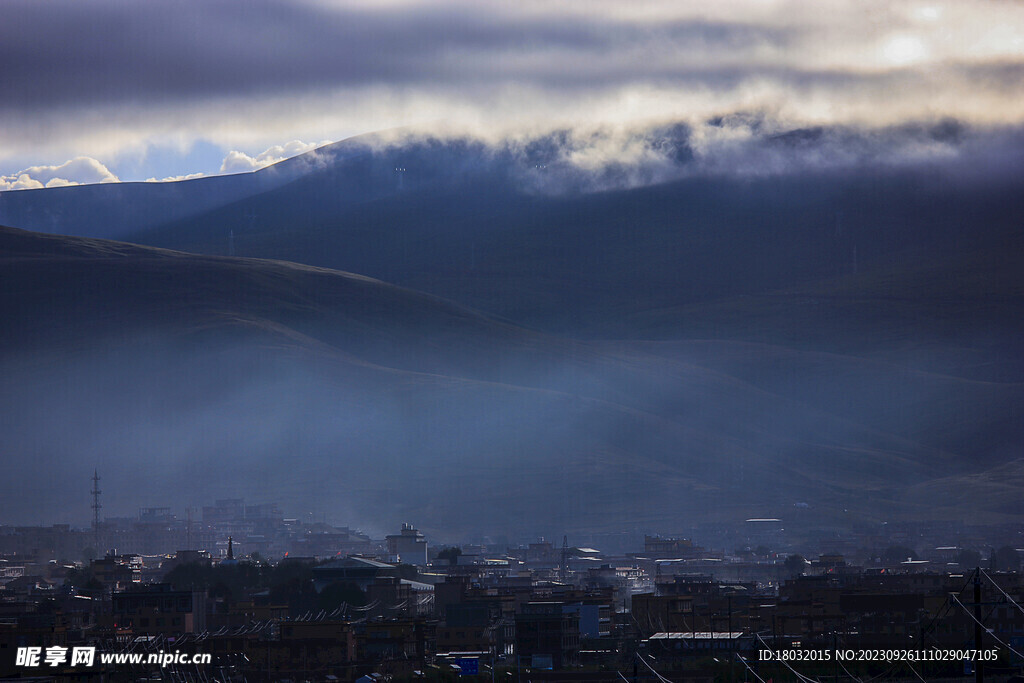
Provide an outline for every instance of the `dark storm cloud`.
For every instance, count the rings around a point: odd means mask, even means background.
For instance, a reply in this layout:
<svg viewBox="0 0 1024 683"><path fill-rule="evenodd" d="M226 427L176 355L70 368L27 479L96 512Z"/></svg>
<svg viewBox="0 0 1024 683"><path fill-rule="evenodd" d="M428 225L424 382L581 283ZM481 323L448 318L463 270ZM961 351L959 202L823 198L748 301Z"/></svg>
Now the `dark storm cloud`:
<svg viewBox="0 0 1024 683"><path fill-rule="evenodd" d="M199 143L224 150L224 169L237 167L230 160L255 160L289 140L324 141L376 130L402 128L429 134L469 135L495 141L567 129L585 134L605 126L628 131L682 121L698 130L708 118L756 111L775 121L773 131L820 126L883 129L910 121L954 119L979 127L1018 126L1024 119L1024 31L1024 6L980 0L897 5L880 0L722 0L714 4L667 0L606 1L384 0L377 2L306 0L131 2L120 0L8 0L0 18L0 175L8 185L22 181L21 170L85 157L116 170L122 157L144 158L150 148L186 150ZM146 170L156 178L182 174L177 168ZM712 130L708 149L722 142Z"/></svg>
<svg viewBox="0 0 1024 683"><path fill-rule="evenodd" d="M0 63L17 66L4 71L4 106L29 109L95 103L141 104L163 99L194 98L321 87L417 84L458 84L469 87L505 80L591 87L649 79L693 78L703 52L766 46L772 50L785 47L791 32L778 28L702 20L674 21L653 26L630 24L599 17L561 21L552 16L516 15L483 10L328 8L305 3L259 0L243 3L225 1L140 3L14 0L4 4L5 21L0 24ZM656 64L646 58L652 51L669 56L683 50L693 53L695 65Z"/></svg>
<svg viewBox="0 0 1024 683"><path fill-rule="evenodd" d="M0 63L14 66L4 73L4 108L26 109L114 103L146 105L161 101L386 84L484 89L503 82L585 90L639 83L730 89L752 80L768 80L798 87L852 87L865 80L887 88L905 78L903 71L864 73L844 67L783 63L764 57L798 50L807 29L696 19L637 24L598 15L586 19L450 7L328 8L303 2L274 0L140 3L12 0L4 5L5 20L0 26ZM958 75L1009 87L1022 82L1022 67L1017 61L959 67Z"/></svg>

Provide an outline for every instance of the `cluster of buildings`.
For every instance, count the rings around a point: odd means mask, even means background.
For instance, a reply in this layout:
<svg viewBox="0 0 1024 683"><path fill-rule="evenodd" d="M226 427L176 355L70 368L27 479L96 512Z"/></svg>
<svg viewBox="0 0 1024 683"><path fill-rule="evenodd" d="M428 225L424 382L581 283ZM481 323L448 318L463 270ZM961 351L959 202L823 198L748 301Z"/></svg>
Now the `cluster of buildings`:
<svg viewBox="0 0 1024 683"><path fill-rule="evenodd" d="M264 680L355 681L472 678L531 680L720 680L791 679L790 664L758 661L763 649L973 648L981 616L983 646L1001 648L998 660L987 663L991 675L1008 677L1024 664L1024 579L1010 567L966 565L984 555L947 545L845 555L833 552L810 559L763 545L726 552L705 549L688 538L644 536L642 546L623 553L542 540L521 544L466 544L432 548L424 533L409 524L380 540L347 528L287 519L273 506L247 505L242 500L223 500L203 509L201 521L182 524L165 509L145 509L133 520L107 520L100 529L79 532L63 527L0 530L0 675L68 680L169 677L179 680ZM211 654L210 665L103 665L25 669L14 660L18 648L95 647L100 652ZM126 548L76 560L66 535L122 542ZM965 674L963 661L918 664L913 674L951 678ZM886 668L866 663L846 664L850 677L870 677ZM801 662L802 676L837 675L828 665ZM188 549L166 552L171 543Z"/></svg>
<svg viewBox="0 0 1024 683"><path fill-rule="evenodd" d="M276 504L247 504L244 499L220 499L213 505L203 507L197 520L191 511L182 519L167 507L143 507L133 517L109 517L98 521L90 529L74 529L65 523L48 526L0 526L0 555L27 555L38 559L79 560L84 555L100 556L105 549L116 548L123 552L154 556L182 548L201 548L216 554L226 554L227 539L231 536L246 554L257 553L264 557L280 557L286 553L313 556L335 553L377 552L379 548L366 534L344 527L338 527L310 519L287 518Z"/></svg>

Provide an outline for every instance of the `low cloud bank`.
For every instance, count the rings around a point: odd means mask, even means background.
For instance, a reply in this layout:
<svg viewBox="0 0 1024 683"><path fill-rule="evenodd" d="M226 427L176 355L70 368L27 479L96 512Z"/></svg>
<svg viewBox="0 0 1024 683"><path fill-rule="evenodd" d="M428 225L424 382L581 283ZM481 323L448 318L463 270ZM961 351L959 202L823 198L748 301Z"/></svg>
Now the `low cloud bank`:
<svg viewBox="0 0 1024 683"><path fill-rule="evenodd" d="M0 190L38 189L83 184L106 183L119 182L119 178L114 174L101 162L91 157L79 156L58 165L38 165L23 169L11 175L0 175Z"/></svg>
<svg viewBox="0 0 1024 683"><path fill-rule="evenodd" d="M435 174L450 174L457 167L474 174L486 169L504 175L520 189L545 194L625 189L699 176L757 177L850 170L876 172L911 167L952 175L967 181L998 182L1024 171L1024 126L979 126L948 117L875 127L846 125L814 126L798 125L762 111L739 111L703 119L630 126L607 124L515 132L494 136L451 129L444 133L413 127L370 134L338 143L293 140L252 154L235 149L225 154L219 174L250 173L298 156L290 171L300 174L344 162L352 155L365 152L388 155L404 165L418 158ZM0 191L120 181L102 162L89 157L78 157L59 165L37 165L0 178ZM170 182L204 177L202 172L147 179L151 182ZM411 170L413 176L427 167Z"/></svg>
<svg viewBox="0 0 1024 683"><path fill-rule="evenodd" d="M971 182L1003 182L1024 171L1024 128L1017 126L991 127L974 126L949 117L882 127L835 126L794 126L762 112L737 112L696 122L678 122L635 127L603 126L564 129L495 139L454 135L445 137L408 132L361 139L378 153L386 153L400 160L420 154L424 149L463 145L477 148L479 163L509 174L522 190L546 194L601 191L646 186L689 177L724 177L749 178L828 172L886 173L898 169L916 169Z"/></svg>
<svg viewBox="0 0 1024 683"><path fill-rule="evenodd" d="M275 145L254 156L235 150L229 152L222 163L220 170L221 174L252 172L295 156L311 151L316 148L330 143L330 141L312 142L304 142L300 140L293 140L282 145Z"/></svg>

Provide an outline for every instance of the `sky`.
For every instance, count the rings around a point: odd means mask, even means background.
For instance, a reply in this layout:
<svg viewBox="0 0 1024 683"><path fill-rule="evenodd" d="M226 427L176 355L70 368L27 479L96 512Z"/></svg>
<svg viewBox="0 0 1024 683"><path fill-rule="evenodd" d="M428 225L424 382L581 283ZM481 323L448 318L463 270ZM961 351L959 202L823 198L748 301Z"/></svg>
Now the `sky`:
<svg viewBox="0 0 1024 683"><path fill-rule="evenodd" d="M952 121L971 130L1006 132L1018 140L1024 107L1024 3L1007 0L720 0L714 3L673 0L426 0L246 0L193 0L138 2L127 0L6 0L0 32L3 95L0 101L0 190L82 183L172 179L252 170L349 136L392 128L495 139L537 134L556 129L629 131L684 121L700 134L704 123L717 117L755 116L776 131L817 125L869 132Z"/></svg>

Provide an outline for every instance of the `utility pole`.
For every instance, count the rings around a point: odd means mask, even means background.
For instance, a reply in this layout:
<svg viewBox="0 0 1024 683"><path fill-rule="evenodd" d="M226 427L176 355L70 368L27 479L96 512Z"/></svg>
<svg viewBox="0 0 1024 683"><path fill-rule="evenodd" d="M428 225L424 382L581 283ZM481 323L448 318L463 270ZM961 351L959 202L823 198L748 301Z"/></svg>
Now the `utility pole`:
<svg viewBox="0 0 1024 683"><path fill-rule="evenodd" d="M697 653L697 634L696 630L697 626L696 621L697 615L696 610L696 606L691 600L691 656L692 654L695 669L696 669Z"/></svg>
<svg viewBox="0 0 1024 683"><path fill-rule="evenodd" d="M733 683L735 679L734 675L735 641L733 635L731 600L732 597L731 593L727 597L728 626L729 648L730 655L729 658L729 677L730 683Z"/></svg>
<svg viewBox="0 0 1024 683"><path fill-rule="evenodd" d="M974 646L977 653L981 651L983 634L981 608L981 575L980 566L976 568L974 579L974 614L975 618L974 641ZM976 683L983 683L984 679L983 660L978 656L975 663L975 679Z"/></svg>
<svg viewBox="0 0 1024 683"><path fill-rule="evenodd" d="M839 681L839 660L836 654L838 650L838 636L835 624L833 630L833 666L834 680Z"/></svg>
<svg viewBox="0 0 1024 683"><path fill-rule="evenodd" d="M565 581L568 579L568 562L569 548L567 542L567 535L563 535L563 545L561 551L561 563L560 571L562 580Z"/></svg>

